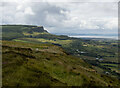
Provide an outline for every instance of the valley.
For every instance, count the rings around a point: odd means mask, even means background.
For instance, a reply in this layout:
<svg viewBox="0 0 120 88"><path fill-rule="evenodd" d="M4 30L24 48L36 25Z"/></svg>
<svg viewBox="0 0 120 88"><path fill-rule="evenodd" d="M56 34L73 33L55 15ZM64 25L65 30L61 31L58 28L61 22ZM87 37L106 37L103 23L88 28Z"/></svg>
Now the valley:
<svg viewBox="0 0 120 88"><path fill-rule="evenodd" d="M118 65L120 64L118 61L118 41L116 40L102 39L85 39L69 37L65 35L57 35L51 34L46 31L43 26L20 25L2 25L3 34L2 35L2 42L3 70L3 86L83 86L87 88L89 86L112 86L114 87L119 86L120 78L119 79L120 73L120 69L118 69Z"/></svg>

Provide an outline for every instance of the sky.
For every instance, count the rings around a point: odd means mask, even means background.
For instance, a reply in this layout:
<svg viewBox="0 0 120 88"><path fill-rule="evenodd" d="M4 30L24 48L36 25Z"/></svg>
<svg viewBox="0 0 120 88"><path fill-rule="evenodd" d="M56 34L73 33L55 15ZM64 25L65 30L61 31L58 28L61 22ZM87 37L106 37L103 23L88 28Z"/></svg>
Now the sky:
<svg viewBox="0 0 120 88"><path fill-rule="evenodd" d="M29 0L2 0L0 3L0 13L2 13L0 16L1 21L0 24L18 24L35 25L42 26L51 33L75 33L79 34L83 33L90 34L90 33L97 34L114 34L118 32L118 0L75 0L55 0L33 0L35 1Z"/></svg>

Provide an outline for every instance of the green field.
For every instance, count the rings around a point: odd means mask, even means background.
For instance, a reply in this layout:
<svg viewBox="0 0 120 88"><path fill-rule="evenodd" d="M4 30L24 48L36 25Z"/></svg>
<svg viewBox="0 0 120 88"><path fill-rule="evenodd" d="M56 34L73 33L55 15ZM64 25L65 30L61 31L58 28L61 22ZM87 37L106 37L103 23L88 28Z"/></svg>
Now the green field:
<svg viewBox="0 0 120 88"><path fill-rule="evenodd" d="M63 49L59 48L58 46L42 44L25 43L8 41L3 41L3 49L2 54L3 52L3 86L87 86L85 87L92 86L106 86L111 85L118 86L117 79L113 78L103 75L96 73L96 70L93 69L92 66L86 63L81 59L74 57L65 53L64 53ZM51 49L53 46L55 51L56 50L55 52L52 52ZM47 47L48 52L44 51L47 49L41 47ZM38 50L35 49L38 48ZM94 85L93 83L94 81ZM112 85L111 83L112 81Z"/></svg>
<svg viewBox="0 0 120 88"><path fill-rule="evenodd" d="M54 35L47 32L42 26L38 27L39 26L23 25L3 25L3 31L2 35L3 37L2 42L3 70L3 86L38 86L83 86L87 88L93 86L97 87L106 86L111 86L115 87L119 86L120 77L120 72L118 68L119 63L118 60L118 41L116 40L104 39L85 39L75 38L69 37L65 35Z"/></svg>
<svg viewBox="0 0 120 88"><path fill-rule="evenodd" d="M68 45L74 41L72 40L58 40L60 39L50 40L42 38L23 38L21 39L16 39L12 40L15 41L28 42L34 42L47 43L53 43L63 45Z"/></svg>

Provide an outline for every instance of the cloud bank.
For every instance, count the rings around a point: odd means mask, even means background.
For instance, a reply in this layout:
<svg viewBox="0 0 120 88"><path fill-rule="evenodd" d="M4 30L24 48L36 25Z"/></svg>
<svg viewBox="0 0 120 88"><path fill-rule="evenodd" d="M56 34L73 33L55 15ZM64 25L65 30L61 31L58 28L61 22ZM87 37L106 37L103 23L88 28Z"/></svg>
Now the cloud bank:
<svg viewBox="0 0 120 88"><path fill-rule="evenodd" d="M21 2L18 0L19 1L14 0L14 2L6 1L2 2L2 5L0 5L0 10L2 13L2 23L0 24L22 24L37 25L41 25L48 29L49 32L54 33L87 33L85 32L92 33L117 33L118 27L118 5L117 0L116 1L106 2L97 2L90 0L89 0L82 2L76 0L76 2L71 1L71 2L66 0L65 2L48 2L44 0L40 1L42 2L38 1L34 2L25 0ZM51 0L53 1L55 0Z"/></svg>

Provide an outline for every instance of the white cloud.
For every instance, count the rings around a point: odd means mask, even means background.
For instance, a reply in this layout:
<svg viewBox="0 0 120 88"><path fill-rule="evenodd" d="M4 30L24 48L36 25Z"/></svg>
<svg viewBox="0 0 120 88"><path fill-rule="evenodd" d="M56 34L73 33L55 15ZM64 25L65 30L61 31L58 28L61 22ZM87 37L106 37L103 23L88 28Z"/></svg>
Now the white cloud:
<svg viewBox="0 0 120 88"><path fill-rule="evenodd" d="M28 15L34 15L36 14L32 11L31 7L27 7L27 9L26 7L24 13Z"/></svg>
<svg viewBox="0 0 120 88"><path fill-rule="evenodd" d="M118 19L113 19L109 21L104 25L104 28L108 29L112 29L110 30L114 29L118 29Z"/></svg>
<svg viewBox="0 0 120 88"><path fill-rule="evenodd" d="M22 9L22 5L18 5L16 8L17 11L18 9L18 11Z"/></svg>
<svg viewBox="0 0 120 88"><path fill-rule="evenodd" d="M119 2L119 0L33 0L35 1L31 0L22 0L22 2ZM7 2L21 2L21 0L1 0L2 3L2 1Z"/></svg>
<svg viewBox="0 0 120 88"><path fill-rule="evenodd" d="M117 22L118 11L117 0L115 1L111 0L112 2L95 2L97 1L91 2L91 0L85 0L85 3L79 3L82 1L71 2L66 0L66 2L46 2L43 0L41 0L45 2L34 2L37 0L35 0L31 2L29 0L25 0L21 2L18 0L18 2L15 0L13 0L17 2L10 2L4 1L3 6L3 23L6 24L27 24L40 25L44 26L51 32L79 32L83 31L83 30L87 32L90 31L95 31L108 30L109 32L109 29L115 31L113 30L117 30L117 26L118 20Z"/></svg>

